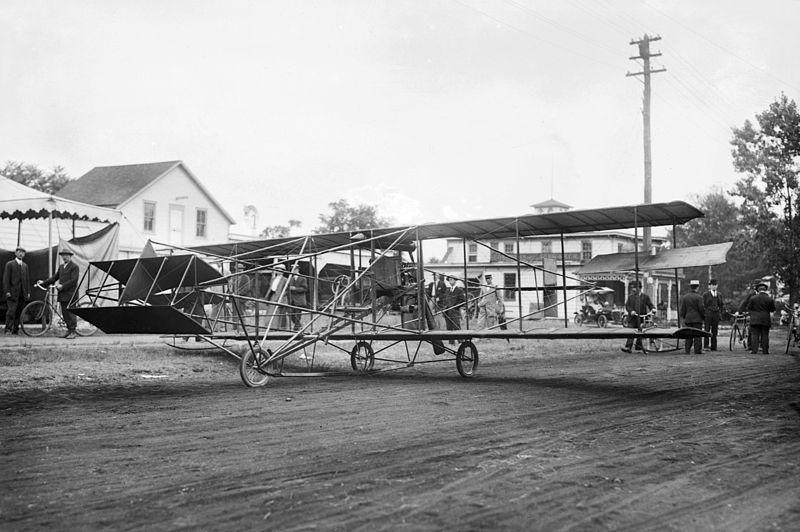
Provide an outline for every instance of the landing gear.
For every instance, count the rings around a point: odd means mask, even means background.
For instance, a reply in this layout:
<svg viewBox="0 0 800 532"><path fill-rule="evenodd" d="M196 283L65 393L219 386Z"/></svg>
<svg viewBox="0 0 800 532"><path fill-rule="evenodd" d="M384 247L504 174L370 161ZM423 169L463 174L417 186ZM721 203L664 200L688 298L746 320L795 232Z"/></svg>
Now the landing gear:
<svg viewBox="0 0 800 532"><path fill-rule="evenodd" d="M473 376L478 366L479 359L478 355L478 351L475 345L470 341L465 341L460 344L456 354L456 366L460 375L465 378L469 378Z"/></svg>
<svg viewBox="0 0 800 532"><path fill-rule="evenodd" d="M367 372L373 369L375 359L374 356L374 352L370 344L365 341L358 341L351 351L351 365L354 371Z"/></svg>
<svg viewBox="0 0 800 532"><path fill-rule="evenodd" d="M240 364L240 375L244 383L249 387L259 387L263 386L268 382L269 378L267 371L267 360L272 355L268 349L266 353L257 347L247 351L242 357Z"/></svg>

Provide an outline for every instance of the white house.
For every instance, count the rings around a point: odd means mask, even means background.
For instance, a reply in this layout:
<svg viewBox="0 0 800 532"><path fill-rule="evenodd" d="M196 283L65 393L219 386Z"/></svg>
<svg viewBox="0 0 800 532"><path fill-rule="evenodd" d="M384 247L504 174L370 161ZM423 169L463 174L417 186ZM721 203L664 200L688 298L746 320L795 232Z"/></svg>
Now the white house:
<svg viewBox="0 0 800 532"><path fill-rule="evenodd" d="M230 227L235 221L214 198L182 161L167 161L163 162L116 166L96 167L78 179L69 183L57 195L61 197L117 209L123 214L119 238L120 259L138 256L147 241L185 247L227 241Z"/></svg>
<svg viewBox="0 0 800 532"><path fill-rule="evenodd" d="M564 261L562 270L562 242L559 235L521 238L518 249L515 239L490 239L479 243L452 239L447 240L447 251L439 263L426 264L426 269L460 278L466 276L469 281L476 282L481 274L491 274L495 285L502 290L507 314L512 317L529 314L539 309L546 309L535 317L564 318L562 271L567 274L567 286L575 286L586 280L614 290L613 296L607 298L610 304L623 305L635 276L630 272L616 272L588 275L579 278L578 269L596 255L633 252L637 243L634 234L622 231L593 232L565 234L563 255ZM673 312L677 305L677 292L673 271L640 272L643 289L651 298L654 304L666 303ZM551 199L533 206L535 215L570 210L570 206ZM567 311L569 317L582 306L574 290L567 290ZM666 242L666 238L652 235L652 249L660 249ZM525 263L535 266L517 268L516 257ZM540 288L537 290L517 291L518 286ZM642 251L643 235L638 235L638 249Z"/></svg>

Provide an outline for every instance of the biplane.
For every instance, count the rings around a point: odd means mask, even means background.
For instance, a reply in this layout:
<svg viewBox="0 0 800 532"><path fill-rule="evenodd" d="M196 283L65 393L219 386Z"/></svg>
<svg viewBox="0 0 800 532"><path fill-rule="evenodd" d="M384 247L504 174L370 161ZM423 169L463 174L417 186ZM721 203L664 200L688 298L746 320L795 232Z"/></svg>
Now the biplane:
<svg viewBox="0 0 800 532"><path fill-rule="evenodd" d="M461 377L472 377L478 368L479 353L474 340L621 339L683 339L706 334L699 330L679 327L629 328L576 328L568 323L565 301L591 291L595 286L567 275L562 263L558 288L563 294L565 320L561 323L536 319L540 310L521 312L504 323L481 328L466 315L463 329L444 330L441 317L450 310L437 303L423 255L423 242L436 239L461 239L464 243L503 238L523 239L531 236L562 235L580 232L628 229L678 225L704 215L686 202L671 202L446 223L437 223L226 243L187 248L164 245L157 254L149 244L139 259L92 262L84 275L94 280L72 305L74 312L106 333L146 333L201 340L238 358L241 378L248 387L264 386L271 377L297 375L284 369L284 360L298 352L307 360L305 375L323 375L313 365L315 348L320 344L331 345L348 358L353 372L365 373L432 362L454 363ZM518 269L543 269L520 255L518 245L516 254L504 254ZM305 300L299 303L293 292L305 291ZM516 286L516 294L539 287ZM466 257L461 282L468 283ZM468 290L465 299L478 297Z"/></svg>

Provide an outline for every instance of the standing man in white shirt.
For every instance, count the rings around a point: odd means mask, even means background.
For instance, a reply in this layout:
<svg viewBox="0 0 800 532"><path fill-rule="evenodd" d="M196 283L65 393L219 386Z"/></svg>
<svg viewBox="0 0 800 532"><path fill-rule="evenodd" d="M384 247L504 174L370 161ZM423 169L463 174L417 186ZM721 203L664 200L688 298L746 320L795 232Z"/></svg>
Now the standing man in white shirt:
<svg viewBox="0 0 800 532"><path fill-rule="evenodd" d="M708 285L708 289L703 295L703 301L705 310L704 331L711 333L711 337L703 338L704 348L713 351L717 351L717 341L718 329L724 304L723 298L717 290L719 282L715 279L710 279Z"/></svg>

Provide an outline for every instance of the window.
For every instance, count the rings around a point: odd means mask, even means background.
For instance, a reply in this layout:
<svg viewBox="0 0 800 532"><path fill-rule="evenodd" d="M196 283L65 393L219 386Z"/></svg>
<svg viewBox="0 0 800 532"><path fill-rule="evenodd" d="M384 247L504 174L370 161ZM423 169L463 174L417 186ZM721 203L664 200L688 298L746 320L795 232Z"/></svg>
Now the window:
<svg viewBox="0 0 800 532"><path fill-rule="evenodd" d="M506 242L504 246L504 250L506 254L513 254L514 252L514 244L509 242Z"/></svg>
<svg viewBox="0 0 800 532"><path fill-rule="evenodd" d="M156 204L155 202L145 201L144 205L143 228L144 232L151 233L155 233L155 214Z"/></svg>
<svg viewBox="0 0 800 532"><path fill-rule="evenodd" d="M490 245L491 249L496 250L500 249L499 248L499 242L495 241L491 242L490 241Z"/></svg>
<svg viewBox="0 0 800 532"><path fill-rule="evenodd" d="M516 297L517 278L516 273L504 273L503 280L503 296L504 300L514 300Z"/></svg>
<svg viewBox="0 0 800 532"><path fill-rule="evenodd" d="M477 262L477 243L470 243L468 246L468 262Z"/></svg>
<svg viewBox="0 0 800 532"><path fill-rule="evenodd" d="M548 253L552 253L552 241L546 240L547 241L542 241L541 246L541 253L544 254Z"/></svg>
<svg viewBox="0 0 800 532"><path fill-rule="evenodd" d="M582 260L590 260L592 257L592 241L583 241L582 244L581 256Z"/></svg>
<svg viewBox="0 0 800 532"><path fill-rule="evenodd" d="M208 235L206 233L207 221L207 213L206 209L196 209L196 237L204 238Z"/></svg>

